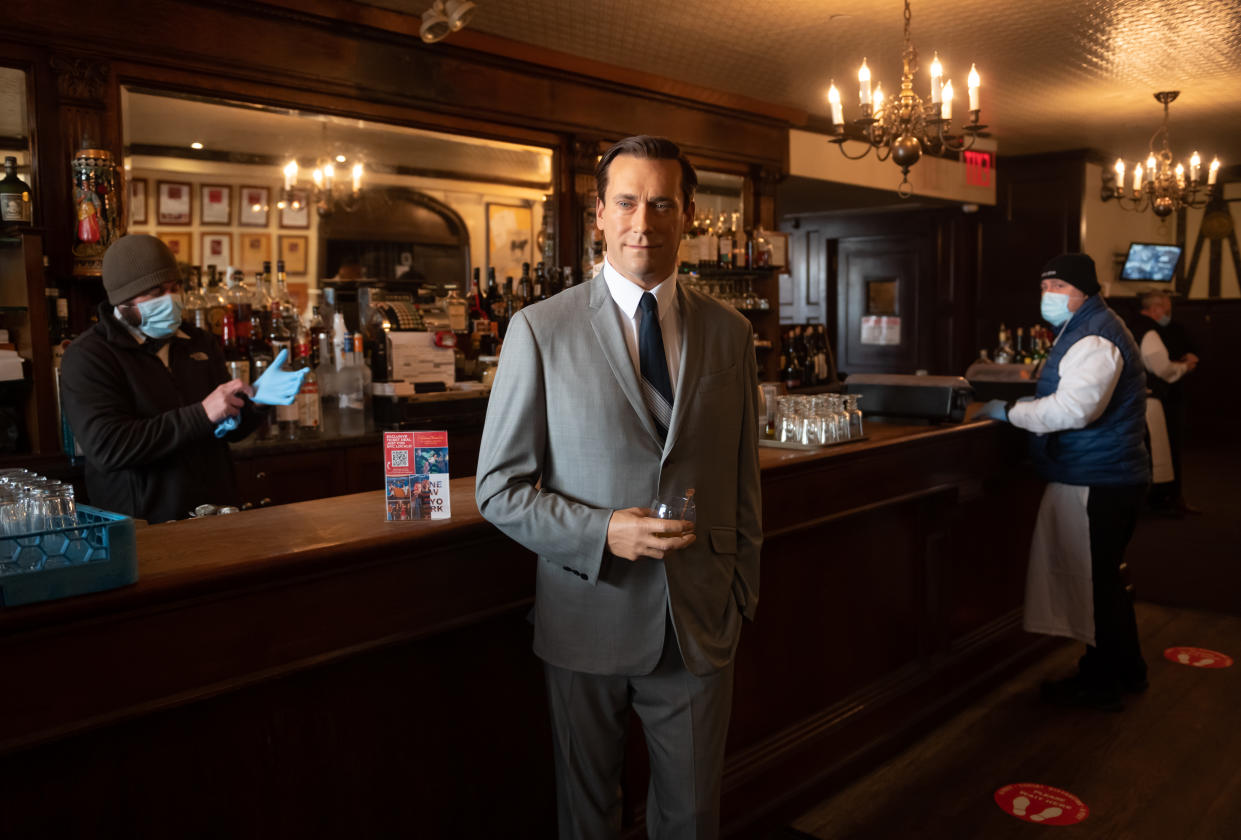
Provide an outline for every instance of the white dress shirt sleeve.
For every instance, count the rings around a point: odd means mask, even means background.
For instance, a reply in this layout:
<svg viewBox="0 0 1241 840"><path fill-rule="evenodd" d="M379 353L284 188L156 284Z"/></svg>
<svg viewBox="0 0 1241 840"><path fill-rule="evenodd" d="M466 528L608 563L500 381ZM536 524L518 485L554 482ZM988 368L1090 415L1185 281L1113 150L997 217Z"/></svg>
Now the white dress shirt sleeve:
<svg viewBox="0 0 1241 840"><path fill-rule="evenodd" d="M1119 349L1111 342L1100 336L1087 336L1074 343L1065 353L1059 365L1060 380L1056 391L1044 397L1015 404L1008 412L1009 421L1019 428L1041 434L1085 427L1101 415L1109 402L1123 369L1123 361Z"/></svg>
<svg viewBox="0 0 1241 840"><path fill-rule="evenodd" d="M1169 383L1174 383L1188 372L1188 364L1181 362L1176 362L1171 360L1165 345L1156 330L1152 329L1146 332L1142 339L1140 350L1144 366L1150 372Z"/></svg>

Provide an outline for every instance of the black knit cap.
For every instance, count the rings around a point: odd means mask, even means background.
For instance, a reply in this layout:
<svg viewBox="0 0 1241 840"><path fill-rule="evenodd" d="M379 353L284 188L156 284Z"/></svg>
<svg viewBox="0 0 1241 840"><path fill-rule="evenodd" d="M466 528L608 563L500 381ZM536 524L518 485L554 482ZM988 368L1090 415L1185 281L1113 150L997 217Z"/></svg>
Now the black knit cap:
<svg viewBox="0 0 1241 840"><path fill-rule="evenodd" d="M102 269L104 285L110 304L117 305L171 280L180 281L180 273L174 256L166 244L156 237L146 234L131 234L121 238L109 247L104 256Z"/></svg>
<svg viewBox="0 0 1241 840"><path fill-rule="evenodd" d="M1096 273L1094 261L1087 255L1079 253L1067 253L1052 259L1044 267L1040 277L1044 279L1058 279L1077 288L1087 296L1097 294L1101 289Z"/></svg>

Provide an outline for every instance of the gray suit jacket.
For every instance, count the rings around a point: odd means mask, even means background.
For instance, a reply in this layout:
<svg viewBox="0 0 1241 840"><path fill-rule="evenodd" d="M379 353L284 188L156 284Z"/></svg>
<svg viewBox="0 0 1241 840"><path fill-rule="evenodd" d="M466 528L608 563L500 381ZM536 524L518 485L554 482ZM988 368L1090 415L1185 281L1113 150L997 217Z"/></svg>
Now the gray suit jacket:
<svg viewBox="0 0 1241 840"><path fill-rule="evenodd" d="M509 326L488 407L476 478L476 500L481 513L507 535L538 554L534 652L552 665L587 673L637 675L652 672L660 657L669 605L682 656L691 672L704 676L728 665L735 651L743 615L752 620L758 597L761 510L757 438L757 378L751 326L738 312L706 296L678 284L682 340L681 362L667 442L661 446L640 392L638 378L626 347L618 310L601 275L515 314ZM662 560L613 558L606 550L607 525L613 509L648 506L657 495L696 488L697 520L695 544Z"/></svg>

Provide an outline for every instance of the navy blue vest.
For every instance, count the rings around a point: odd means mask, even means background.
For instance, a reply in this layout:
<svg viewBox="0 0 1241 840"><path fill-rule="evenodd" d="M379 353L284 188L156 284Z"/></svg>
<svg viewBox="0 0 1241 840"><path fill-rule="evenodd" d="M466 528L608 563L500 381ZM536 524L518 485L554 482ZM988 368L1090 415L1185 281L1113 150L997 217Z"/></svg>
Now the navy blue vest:
<svg viewBox="0 0 1241 840"><path fill-rule="evenodd" d="M1080 486L1114 486L1144 484L1149 482L1150 463L1144 440L1146 387L1145 375L1138 348L1129 330L1097 294L1087 298L1071 319L1049 353L1037 384L1036 397L1045 397L1057 391L1060 378L1059 366L1066 351L1080 340L1089 336L1099 336L1113 343L1119 350L1123 360L1123 370L1104 412L1085 428L1031 436L1031 453L1038 471L1045 480Z"/></svg>

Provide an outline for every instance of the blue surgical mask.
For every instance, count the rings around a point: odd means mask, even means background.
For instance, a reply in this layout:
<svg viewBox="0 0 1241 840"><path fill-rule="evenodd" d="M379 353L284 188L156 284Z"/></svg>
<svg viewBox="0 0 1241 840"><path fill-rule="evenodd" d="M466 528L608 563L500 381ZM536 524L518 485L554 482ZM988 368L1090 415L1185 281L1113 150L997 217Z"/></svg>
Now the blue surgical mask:
<svg viewBox="0 0 1241 840"><path fill-rule="evenodd" d="M1156 318L1156 323L1163 327L1165 327L1170 323L1171 319L1170 315L1165 315L1157 319Z"/></svg>
<svg viewBox="0 0 1241 840"><path fill-rule="evenodd" d="M134 304L141 316L140 330L146 335L155 339L167 338L175 333L182 321L182 312L180 294L161 294L162 296Z"/></svg>
<svg viewBox="0 0 1241 840"><path fill-rule="evenodd" d="M1065 323L1072 315L1068 305L1069 297L1066 293L1043 292L1041 300L1041 316L1054 326L1058 327Z"/></svg>

